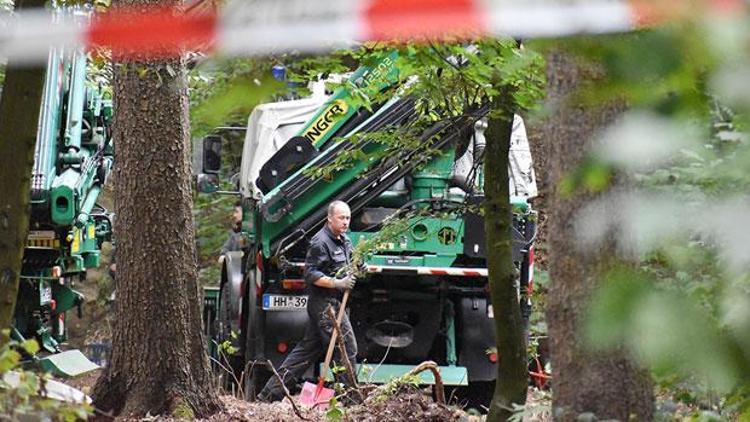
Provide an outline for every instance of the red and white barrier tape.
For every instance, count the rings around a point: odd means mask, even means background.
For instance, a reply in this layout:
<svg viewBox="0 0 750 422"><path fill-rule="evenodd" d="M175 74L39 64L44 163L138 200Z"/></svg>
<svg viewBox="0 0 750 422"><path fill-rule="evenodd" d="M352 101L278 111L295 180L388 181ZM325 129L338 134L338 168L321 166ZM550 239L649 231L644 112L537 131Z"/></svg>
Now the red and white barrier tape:
<svg viewBox="0 0 750 422"><path fill-rule="evenodd" d="M0 56L24 62L44 62L49 46L108 47L121 56L156 57L175 54L182 50L204 50L209 48L226 55L259 55L289 51L310 52L323 51L365 41L425 39L447 39L502 35L521 38L558 37L579 34L595 34L625 32L639 27L711 12L727 15L746 10L743 0L704 0L701 7L696 7L696 2L675 0L598 0L558 1L528 0L523 2L502 0L287 0L282 2L258 1L232 1L218 14L201 8L199 13L184 13L162 8L134 11L112 10L83 24L76 24L73 19L55 18L43 11L17 13L0 21Z"/></svg>

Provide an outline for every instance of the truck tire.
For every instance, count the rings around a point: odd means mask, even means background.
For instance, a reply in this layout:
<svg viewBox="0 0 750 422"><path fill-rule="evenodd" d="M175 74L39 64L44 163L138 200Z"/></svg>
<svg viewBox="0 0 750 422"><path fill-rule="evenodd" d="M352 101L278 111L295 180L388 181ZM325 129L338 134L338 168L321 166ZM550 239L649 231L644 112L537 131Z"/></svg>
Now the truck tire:
<svg viewBox="0 0 750 422"><path fill-rule="evenodd" d="M235 388L236 380L241 374L243 363L242 356L238 353L231 353L221 350L221 345L228 341L231 342L231 346L238 350L239 346L237 336L239 329L231 320L231 314L227 300L232 297L228 293L229 285L226 283L221 287L219 301L220 303L219 312L215 321L216 331L216 340L218 344L218 353L217 358L221 365L214 365L220 380L221 387L227 391L231 391ZM235 335L231 335L234 331Z"/></svg>
<svg viewBox="0 0 750 422"><path fill-rule="evenodd" d="M219 299L219 310L215 321L216 327L215 331L217 340L220 344L224 341L230 338L232 328L231 325L229 313L229 288L228 283L224 283L220 288Z"/></svg>
<svg viewBox="0 0 750 422"><path fill-rule="evenodd" d="M257 293L258 289L256 278L256 272L255 268L249 268L245 278L245 293L244 302L247 304L245 309L246 313L244 330L242 338L244 339L244 380L243 387L245 399L249 401L254 401L268 379L270 375L269 371L265 369L265 358L263 357L262 328L262 312L259 306Z"/></svg>

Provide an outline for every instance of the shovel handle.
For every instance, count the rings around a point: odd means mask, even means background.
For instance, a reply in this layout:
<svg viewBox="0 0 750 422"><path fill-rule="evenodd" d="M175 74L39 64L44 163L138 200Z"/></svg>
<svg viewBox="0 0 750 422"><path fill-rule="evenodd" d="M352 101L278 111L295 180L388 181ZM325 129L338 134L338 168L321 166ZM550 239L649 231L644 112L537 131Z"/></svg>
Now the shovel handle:
<svg viewBox="0 0 750 422"><path fill-rule="evenodd" d="M325 374L328 370L332 356L334 348L335 343L337 338L337 331L332 328L331 338L329 343L325 358L324 363L323 371L319 377L319 381L321 381L325 378ZM350 289L346 289L339 310L336 320L336 323L340 326L343 317L350 293Z"/></svg>

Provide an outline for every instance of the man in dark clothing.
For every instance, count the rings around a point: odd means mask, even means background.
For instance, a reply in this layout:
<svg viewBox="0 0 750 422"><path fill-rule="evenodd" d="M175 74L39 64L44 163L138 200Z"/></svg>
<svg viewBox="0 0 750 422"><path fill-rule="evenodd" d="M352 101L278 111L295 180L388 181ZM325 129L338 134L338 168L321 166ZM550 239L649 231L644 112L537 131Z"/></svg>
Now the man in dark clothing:
<svg viewBox="0 0 750 422"><path fill-rule="evenodd" d="M287 356L278 371L287 386L296 382L306 371L309 366L319 361L326 351L333 331L333 323L326 313L326 309L331 306L337 315L344 290L353 288L356 282L355 275L343 273L351 262L352 244L345 233L349 227L352 212L344 201L333 201L328 208L327 224L311 240L306 256L304 277L308 286L309 296L307 304L308 321L304 337ZM348 315L344 314L341 326L348 358L354 364L357 353L357 344ZM259 395L261 401L274 401L283 398L283 388L276 377L271 377ZM340 362L339 352L337 347L334 351L334 360Z"/></svg>
<svg viewBox="0 0 750 422"><path fill-rule="evenodd" d="M240 251L244 245L244 237L242 230L243 211L241 202L237 201L234 205L232 215L232 230L226 241L223 244L220 250L219 264L221 264L225 258L225 254L231 251Z"/></svg>

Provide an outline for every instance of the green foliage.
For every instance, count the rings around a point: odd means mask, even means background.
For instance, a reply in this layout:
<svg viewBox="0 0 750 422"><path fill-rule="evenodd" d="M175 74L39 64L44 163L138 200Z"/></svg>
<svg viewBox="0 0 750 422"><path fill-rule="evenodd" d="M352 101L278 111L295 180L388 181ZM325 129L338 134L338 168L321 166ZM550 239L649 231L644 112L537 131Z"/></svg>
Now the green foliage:
<svg viewBox="0 0 750 422"><path fill-rule="evenodd" d="M650 31L642 31L621 35L572 38L564 43L583 61L590 65L591 78L588 87L579 93L579 99L590 105L606 103L615 98L621 99L633 106L653 108L659 112L685 116L704 115L708 113L706 90L702 89L706 74L715 64L715 50L705 28L691 22Z"/></svg>
<svg viewBox="0 0 750 422"><path fill-rule="evenodd" d="M328 74L344 74L351 71L351 66L354 62L352 50L339 50L326 55L307 57L301 58L291 55L281 60L282 64L286 66L288 79L299 86L297 90L298 95L305 96L310 94L307 90L305 86L307 82L325 78ZM337 86L331 85L326 89L334 90ZM347 61L349 65L345 64Z"/></svg>
<svg viewBox="0 0 750 422"><path fill-rule="evenodd" d="M376 235L366 240L361 240L354 248L352 252L352 268L357 268L364 263L368 255L387 249L387 244L393 242L409 230L412 225L417 223L412 221L413 213L408 213L404 215L393 214L385 220Z"/></svg>
<svg viewBox="0 0 750 422"><path fill-rule="evenodd" d="M418 389L421 383L421 377L417 374L406 374L392 379L377 389L372 397L367 399L374 404L383 403L404 390L414 389Z"/></svg>
<svg viewBox="0 0 750 422"><path fill-rule="evenodd" d="M251 59L206 60L190 71L188 77L190 104L191 131L193 138L199 138L211 132L216 126L235 121L245 122L248 114L256 105L266 100L279 91L280 87L279 83L270 78L270 63Z"/></svg>
<svg viewBox="0 0 750 422"><path fill-rule="evenodd" d="M513 110L491 110L490 115L501 113L505 116L535 107L544 94L545 79L543 58L532 50L519 48L513 39L479 40L469 46L465 44L432 44L424 45L408 44L398 48L399 55L396 66L399 70L399 83L380 91L361 88L351 83L345 83L352 94L354 104L370 109L375 104L380 104L396 96L414 95L418 116L414 121L396 128L388 128L380 131L348 137L347 141L359 146L371 142L386 146L376 152L368 153L359 148L340 154L331 164L308 171L310 176L327 178L359 161L375 161L388 157L404 157L403 151L417 152L409 158L417 157L425 164L441 152L420 138L424 130L441 120L465 115L473 109L501 95L510 95L512 100L507 102ZM348 54L360 65L375 63L391 52L394 46L377 44L365 46ZM342 53L338 53L333 61L336 65L335 69L340 69ZM322 61L313 69L318 73L326 71L320 67L327 62Z"/></svg>
<svg viewBox="0 0 750 422"><path fill-rule="evenodd" d="M198 252L199 278L202 285L214 285L218 283L220 274L220 269L217 263L220 248L231 232L231 214L236 197L216 195L196 195L194 199L194 208L193 212L196 226L196 239Z"/></svg>
<svg viewBox="0 0 750 422"><path fill-rule="evenodd" d="M6 342L0 350L0 420L49 420L70 421L85 420L94 413L90 405L83 403L68 403L42 397L45 385L50 378L48 374L40 373L24 370L21 366L21 350L27 354L34 354L39 351L39 347L35 340L28 340L21 343L13 341ZM2 334L7 340L9 330L5 329Z"/></svg>
<svg viewBox="0 0 750 422"><path fill-rule="evenodd" d="M599 230L622 233L618 241L633 250L633 240L644 226L652 228L647 242L635 243L641 262L636 266L616 266L607 273L602 289L593 297L586 324L588 339L593 347L604 349L623 347L651 368L661 387L698 408L690 420L715 420L729 417L750 418L750 297L750 274L745 243L732 239L743 236L750 177L746 170L750 164L750 146L743 131L748 121L749 95L727 77L738 63L747 63L750 40L746 29L738 29L738 22L695 22L613 37L581 38L566 45L591 67L590 83L575 99L591 106L624 100L633 109L646 110L671 127L698 126L703 138L692 143L674 144L671 154L645 166L638 162L604 160L602 155L593 156L566 181L568 188L582 186L586 178L601 179L602 168L629 174L636 190L621 203L643 206L621 211L628 226L615 227L608 221ZM661 137L658 126L645 123L643 134L653 133L652 144L681 141ZM648 149L640 156L649 156L649 144L632 142ZM740 18L741 26L747 27L747 17ZM634 141L623 136L618 142Z"/></svg>
<svg viewBox="0 0 750 422"><path fill-rule="evenodd" d="M240 349L233 345L237 343L239 336L235 331L230 332L230 337L218 345L218 350L221 356L230 356L234 355L239 352Z"/></svg>
<svg viewBox="0 0 750 422"><path fill-rule="evenodd" d="M238 78L234 79L221 89L217 89L212 95L207 98L199 105L191 109L191 122L195 127L194 132L203 129L216 127L227 121L242 120L250 113L255 106L268 99L280 90L282 85L273 78L267 77L261 80L256 78Z"/></svg>
<svg viewBox="0 0 750 422"><path fill-rule="evenodd" d="M514 108L511 112L534 108L539 100L543 98L545 81L543 60L540 55L529 49L519 49L513 39L494 39L480 41L467 48L465 44L431 44L427 46L407 46L400 57L399 67L402 71L401 78L405 80L416 76L415 82L405 91L419 93L418 108L425 114L439 110L440 115L457 116L463 114L467 108L498 96L510 93L513 97Z"/></svg>
<svg viewBox="0 0 750 422"><path fill-rule="evenodd" d="M563 177L560 182L559 189L560 194L565 197L570 197L579 192L600 193L608 188L613 177L613 170L611 166L594 158L591 158L584 161L574 172Z"/></svg>
<svg viewBox="0 0 750 422"><path fill-rule="evenodd" d="M113 94L111 84L113 77L113 67L110 52L100 50L87 53L87 61L86 82L87 86L96 89L102 89L106 97L111 98Z"/></svg>
<svg viewBox="0 0 750 422"><path fill-rule="evenodd" d="M267 100L280 91L281 87L279 83L269 79L271 62L251 59L206 60L188 73L192 138L197 140L212 132L216 126L231 124L245 126L248 114L259 103ZM219 277L220 268L216 263L221 246L230 234L231 226L230 217L234 202L239 198L232 196L208 195L196 195L194 199L194 213L198 254L199 276L201 285L217 284ZM239 169L243 138L229 139L227 136L227 141L222 144L222 180L228 180ZM236 187L225 181L220 188L229 191L235 191Z"/></svg>
<svg viewBox="0 0 750 422"><path fill-rule="evenodd" d="M343 420L346 415L345 409L339 400L334 396L329 401L329 406L326 412L326 419L333 422L337 422Z"/></svg>
<svg viewBox="0 0 750 422"><path fill-rule="evenodd" d="M174 406L174 408L171 413L172 416L181 420L195 420L195 414L189 403L184 400L180 399Z"/></svg>

